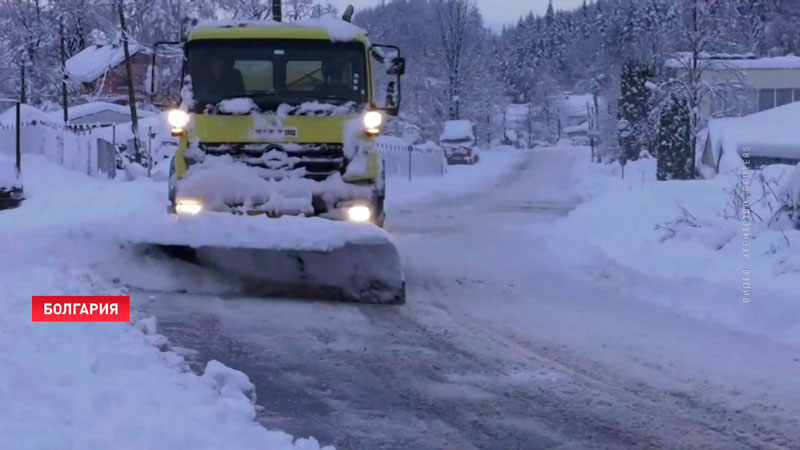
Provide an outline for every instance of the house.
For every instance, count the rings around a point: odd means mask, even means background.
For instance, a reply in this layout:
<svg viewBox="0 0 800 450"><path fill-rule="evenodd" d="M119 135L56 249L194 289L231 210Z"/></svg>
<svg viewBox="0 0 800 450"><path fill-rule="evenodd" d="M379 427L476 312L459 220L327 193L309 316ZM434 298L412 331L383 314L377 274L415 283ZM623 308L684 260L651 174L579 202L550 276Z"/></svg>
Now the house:
<svg viewBox="0 0 800 450"><path fill-rule="evenodd" d="M705 53L700 55L699 66L702 81L712 85L728 84L734 91L729 96L719 95L713 102L709 99L701 107L702 114L706 117L719 117L748 115L800 101L800 57L792 55L780 57L765 57L759 58L752 55L709 54ZM691 55L687 53L679 53L666 60L667 77L676 78L686 71L692 64Z"/></svg>
<svg viewBox="0 0 800 450"><path fill-rule="evenodd" d="M562 138L567 138L575 144L580 145L589 145L590 139L590 131L593 120L598 120L597 118L608 111L608 102L602 97L598 96L596 107L594 95L590 94L571 94L567 93L561 98L558 115L559 135ZM595 107L599 108L598 112L595 111Z"/></svg>
<svg viewBox="0 0 800 450"><path fill-rule="evenodd" d="M123 105L105 102L91 102L83 104L72 106L68 108L69 125L79 125L102 126L131 122L131 117L129 105ZM59 120L63 120L63 111L59 109L48 113L53 118ZM139 118L153 116L152 112L140 109L138 109L137 114Z"/></svg>
<svg viewBox="0 0 800 450"><path fill-rule="evenodd" d="M749 168L756 169L769 164L800 164L800 126L800 101L742 117L712 119L709 123L707 135L701 145L696 164L700 173L708 178L722 171L734 170L739 172L743 158Z"/></svg>
<svg viewBox="0 0 800 450"><path fill-rule="evenodd" d="M80 84L80 89L82 93L93 98L120 104L128 104L128 81L123 46L116 44L111 45L94 45L90 46L68 59L64 65L69 79ZM143 98L150 91L147 85L149 68L151 63L151 50L134 43L129 45L133 78L133 85L137 99Z"/></svg>

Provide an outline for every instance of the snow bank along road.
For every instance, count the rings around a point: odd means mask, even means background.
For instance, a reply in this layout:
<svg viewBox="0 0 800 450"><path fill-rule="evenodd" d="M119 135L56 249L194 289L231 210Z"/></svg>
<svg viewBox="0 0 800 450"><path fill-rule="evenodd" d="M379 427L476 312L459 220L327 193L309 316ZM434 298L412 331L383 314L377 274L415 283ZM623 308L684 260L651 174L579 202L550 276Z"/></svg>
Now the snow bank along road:
<svg viewBox="0 0 800 450"><path fill-rule="evenodd" d="M569 175L574 153L562 150L532 152L516 166L509 177L478 194L444 202L421 204L392 212L387 227L396 237L406 268L410 302L402 308L272 299L218 298L207 296L137 294L136 304L159 317L159 331L176 344L197 350L197 364L214 358L249 375L266 410L258 419L269 428L284 430L296 436L313 436L340 449L555 449L635 448L650 449L800 449L799 349L689 318L647 301L650 296L694 296L699 303L709 296L732 294L708 286L644 277L621 269L592 271L568 265L547 245L551 225L574 206Z"/></svg>

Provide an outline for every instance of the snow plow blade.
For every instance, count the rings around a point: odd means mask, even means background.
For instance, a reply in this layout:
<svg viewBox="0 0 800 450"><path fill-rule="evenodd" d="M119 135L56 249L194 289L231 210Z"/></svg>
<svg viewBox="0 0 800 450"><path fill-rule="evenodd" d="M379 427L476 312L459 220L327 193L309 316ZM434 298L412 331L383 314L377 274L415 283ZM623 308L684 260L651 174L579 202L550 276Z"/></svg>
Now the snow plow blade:
<svg viewBox="0 0 800 450"><path fill-rule="evenodd" d="M322 299L364 303L401 304L405 302L405 286L397 252L391 242L382 244L347 244L342 247L326 252L315 251L209 247L205 246L194 249L196 263L240 280L244 292L260 296Z"/></svg>
<svg viewBox="0 0 800 450"><path fill-rule="evenodd" d="M353 223L317 218L283 217L275 219L262 216L249 217L223 213L205 213L194 217L162 217L144 221L133 231L128 231L122 240L129 243L160 247L168 255L178 257L209 269L236 283L242 294L264 297L289 297L385 304L401 304L405 302L405 282L397 250L388 233L372 224Z"/></svg>

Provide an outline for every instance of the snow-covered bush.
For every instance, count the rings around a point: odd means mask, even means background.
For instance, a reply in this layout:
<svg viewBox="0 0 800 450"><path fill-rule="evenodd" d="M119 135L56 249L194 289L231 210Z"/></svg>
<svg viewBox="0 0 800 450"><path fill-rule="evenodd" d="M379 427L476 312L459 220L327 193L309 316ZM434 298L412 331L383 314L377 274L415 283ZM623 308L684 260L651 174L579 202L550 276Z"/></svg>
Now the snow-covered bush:
<svg viewBox="0 0 800 450"><path fill-rule="evenodd" d="M789 174L786 184L780 192L779 199L781 203L780 207L771 220L771 224L777 227L793 227L800 230L800 164Z"/></svg>

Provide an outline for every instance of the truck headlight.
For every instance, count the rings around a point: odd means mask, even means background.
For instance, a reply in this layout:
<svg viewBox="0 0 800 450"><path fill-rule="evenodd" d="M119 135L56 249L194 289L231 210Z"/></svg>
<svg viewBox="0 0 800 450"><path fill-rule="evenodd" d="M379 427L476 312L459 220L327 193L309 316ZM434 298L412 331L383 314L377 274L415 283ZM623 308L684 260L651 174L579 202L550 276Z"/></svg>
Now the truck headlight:
<svg viewBox="0 0 800 450"><path fill-rule="evenodd" d="M379 128L383 122L383 118L380 112L374 111L370 111L365 114L363 118L363 122L369 133L379 133Z"/></svg>
<svg viewBox="0 0 800 450"><path fill-rule="evenodd" d="M203 209L203 205L200 201L192 200L177 200L175 209L177 214L182 215L196 215L200 213Z"/></svg>
<svg viewBox="0 0 800 450"><path fill-rule="evenodd" d="M177 109L173 109L168 112L167 118L168 122L172 128L173 134L177 131L182 131L184 127L188 124L189 120L189 114L184 111Z"/></svg>
<svg viewBox="0 0 800 450"><path fill-rule="evenodd" d="M364 205L355 205L347 208L347 214L350 221L357 222L368 222L371 218L371 211L369 207Z"/></svg>

